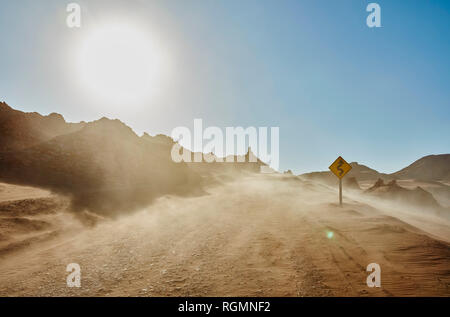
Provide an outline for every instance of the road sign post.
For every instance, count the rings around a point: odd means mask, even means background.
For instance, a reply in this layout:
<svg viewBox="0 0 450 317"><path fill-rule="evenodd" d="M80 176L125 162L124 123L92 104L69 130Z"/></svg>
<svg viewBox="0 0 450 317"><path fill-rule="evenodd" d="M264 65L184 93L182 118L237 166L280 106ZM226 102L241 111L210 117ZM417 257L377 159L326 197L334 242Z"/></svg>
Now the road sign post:
<svg viewBox="0 0 450 317"><path fill-rule="evenodd" d="M329 168L333 174L335 174L339 179L339 205L342 206L342 178L352 169L351 165L346 162L340 155L330 166Z"/></svg>

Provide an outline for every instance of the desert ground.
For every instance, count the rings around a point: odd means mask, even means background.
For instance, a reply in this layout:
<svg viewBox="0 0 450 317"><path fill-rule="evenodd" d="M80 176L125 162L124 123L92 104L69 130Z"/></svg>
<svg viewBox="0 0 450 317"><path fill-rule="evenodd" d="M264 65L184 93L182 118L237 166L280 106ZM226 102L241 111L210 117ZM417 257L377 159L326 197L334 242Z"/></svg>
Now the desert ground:
<svg viewBox="0 0 450 317"><path fill-rule="evenodd" d="M87 226L67 208L67 199L41 189L0 183L0 296L450 296L450 220L429 214L424 210L411 210L406 206L389 204L344 189L344 207L337 205L337 189L326 185L296 177L281 175L248 174L209 186L204 194L188 197L164 195L140 211L113 219L101 219L94 225ZM81 268L81 288L69 288L66 284L66 265L77 262ZM368 263L378 263L381 267L381 288L369 288L366 284Z"/></svg>

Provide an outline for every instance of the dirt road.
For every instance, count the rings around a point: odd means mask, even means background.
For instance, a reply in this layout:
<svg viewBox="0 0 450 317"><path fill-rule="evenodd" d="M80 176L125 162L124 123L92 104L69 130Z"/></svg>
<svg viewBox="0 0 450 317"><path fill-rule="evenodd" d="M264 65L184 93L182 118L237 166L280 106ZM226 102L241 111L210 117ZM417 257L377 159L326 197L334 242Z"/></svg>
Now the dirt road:
<svg viewBox="0 0 450 317"><path fill-rule="evenodd" d="M0 256L0 296L421 296L425 295L450 296L450 243L433 238L417 228L361 202L347 198L343 209L335 205L336 192L323 186L293 178L259 175L209 188L208 195L187 198L177 197L164 197L141 212L112 221L107 221L89 229L79 225L69 214L64 214L66 221L64 230L57 230L55 237ZM81 288L68 288L66 284L66 265L77 262L81 267ZM366 284L368 263L378 263L381 267L381 288L369 288Z"/></svg>

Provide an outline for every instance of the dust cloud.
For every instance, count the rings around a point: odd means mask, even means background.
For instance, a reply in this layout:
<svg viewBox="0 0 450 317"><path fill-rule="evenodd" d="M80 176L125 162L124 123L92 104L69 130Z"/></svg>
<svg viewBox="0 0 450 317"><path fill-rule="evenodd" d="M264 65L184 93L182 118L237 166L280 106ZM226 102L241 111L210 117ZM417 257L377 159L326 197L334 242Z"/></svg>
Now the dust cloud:
<svg viewBox="0 0 450 317"><path fill-rule="evenodd" d="M426 211L412 211L399 203L391 204L357 191L344 191L344 207L338 207L336 188L290 175L241 174L227 180L203 184L204 194L187 196L163 195L134 213L100 219L95 226L86 226L80 223L72 213L66 211L64 203L54 206L52 216L36 213L28 218L47 222L48 226L32 229L25 238L12 226L0 245L4 249L12 239L38 239L0 254L0 295L9 296L423 296L449 296L450 239L449 226L439 215L426 216ZM82 271L82 288L67 288L65 267L70 263L78 263ZM368 288L365 282L367 276L366 267L369 263L379 263L382 269L382 288Z"/></svg>

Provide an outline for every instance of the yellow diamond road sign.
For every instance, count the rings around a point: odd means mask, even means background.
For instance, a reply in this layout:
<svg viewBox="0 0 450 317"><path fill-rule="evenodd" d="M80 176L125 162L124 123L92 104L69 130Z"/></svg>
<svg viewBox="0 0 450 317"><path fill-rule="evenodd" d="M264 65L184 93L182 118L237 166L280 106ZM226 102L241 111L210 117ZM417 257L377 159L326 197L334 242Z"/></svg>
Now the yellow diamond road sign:
<svg viewBox="0 0 450 317"><path fill-rule="evenodd" d="M352 169L351 165L346 162L340 155L330 166L329 169L340 179L341 179Z"/></svg>

